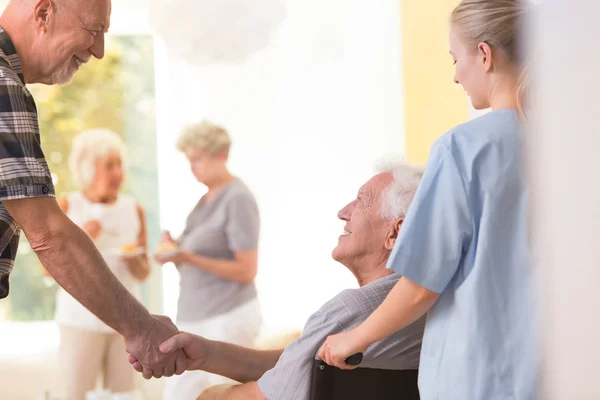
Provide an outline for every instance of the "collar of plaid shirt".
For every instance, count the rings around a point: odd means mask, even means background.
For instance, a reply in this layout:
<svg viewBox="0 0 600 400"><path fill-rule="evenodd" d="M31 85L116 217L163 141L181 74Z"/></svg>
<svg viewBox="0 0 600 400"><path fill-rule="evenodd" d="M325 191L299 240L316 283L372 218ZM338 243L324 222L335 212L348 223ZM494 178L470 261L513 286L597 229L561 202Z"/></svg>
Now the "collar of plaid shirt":
<svg viewBox="0 0 600 400"><path fill-rule="evenodd" d="M0 26L0 51L4 54L7 59L9 63L10 68L17 74L23 84L25 83L24 77L22 71L22 66L21 61L18 55L15 47L11 39L6 31Z"/></svg>

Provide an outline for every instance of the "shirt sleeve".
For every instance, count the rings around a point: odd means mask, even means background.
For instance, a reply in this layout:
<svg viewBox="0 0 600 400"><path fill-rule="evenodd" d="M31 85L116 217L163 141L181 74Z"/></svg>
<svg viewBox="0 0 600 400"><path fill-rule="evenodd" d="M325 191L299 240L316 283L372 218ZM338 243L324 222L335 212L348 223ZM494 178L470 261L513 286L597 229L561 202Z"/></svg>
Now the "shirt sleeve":
<svg viewBox="0 0 600 400"><path fill-rule="evenodd" d="M455 274L470 243L472 237L473 223L463 178L450 148L443 142L438 141L434 145L423 177L410 207L398 239L388 261L388 267L418 284L432 291L439 293L443 292Z"/></svg>
<svg viewBox="0 0 600 400"><path fill-rule="evenodd" d="M0 74L0 201L23 198L53 196L55 192L50 172L40 144L39 129L35 104L29 92L18 82L5 75Z"/></svg>
<svg viewBox="0 0 600 400"><path fill-rule="evenodd" d="M317 312L308 320L301 336L294 342L288 345L274 368L266 372L258 381L258 385L263 395L270 400L309 400L312 364L318 350L328 336L343 331L342 327L334 317Z"/></svg>
<svg viewBox="0 0 600 400"><path fill-rule="evenodd" d="M229 248L234 251L254 250L258 248L258 244L260 223L258 207L253 197L249 195L239 195L232 198L228 205L228 211L226 225L226 232Z"/></svg>

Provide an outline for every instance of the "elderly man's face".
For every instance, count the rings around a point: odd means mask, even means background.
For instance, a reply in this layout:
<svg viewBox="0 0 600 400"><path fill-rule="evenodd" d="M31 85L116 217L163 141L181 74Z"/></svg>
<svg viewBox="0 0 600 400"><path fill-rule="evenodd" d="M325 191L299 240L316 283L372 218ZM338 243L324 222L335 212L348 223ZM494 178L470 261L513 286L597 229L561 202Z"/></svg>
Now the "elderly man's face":
<svg viewBox="0 0 600 400"><path fill-rule="evenodd" d="M43 61L39 66L39 76L36 81L48 84L61 84L68 83L79 68L93 57L100 59L104 57L104 36L109 27L110 22L111 4L110 0L57 0L53 2L46 0L40 0L35 9L36 24L41 28L32 47L32 52Z"/></svg>
<svg viewBox="0 0 600 400"><path fill-rule="evenodd" d="M345 222L344 233L340 236L338 244L332 253L332 258L348 267L353 267L361 264L368 264L379 263L385 260L389 254L389 249L395 240L394 227L397 221L386 220L381 214L384 191L393 180L393 175L389 173L380 173L372 178L359 189L356 199L351 202L338 212L338 217Z"/></svg>

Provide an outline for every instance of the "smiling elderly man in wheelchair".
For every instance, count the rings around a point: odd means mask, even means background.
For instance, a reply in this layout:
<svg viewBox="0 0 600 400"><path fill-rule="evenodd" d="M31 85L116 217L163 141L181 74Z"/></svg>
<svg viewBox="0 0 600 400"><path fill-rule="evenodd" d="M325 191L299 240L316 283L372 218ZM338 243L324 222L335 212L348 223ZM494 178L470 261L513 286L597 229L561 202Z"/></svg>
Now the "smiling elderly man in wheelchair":
<svg viewBox="0 0 600 400"><path fill-rule="evenodd" d="M214 386L202 393L199 399L224 400L242 399L297 400L345 398L364 398L360 390L370 390L368 398L418 399L417 378L421 346L425 323L424 317L390 337L374 344L364 354L359 368L351 371L335 370L316 359L317 350L329 335L349 330L363 322L382 302L400 277L385 267L422 175L421 170L400 162L390 162L358 190L357 197L339 211L338 218L345 221L344 231L331 256L355 275L360 288L343 290L311 316L298 339L282 350L256 350L216 341L182 332L162 344L161 351L167 353L183 348L188 357L188 369L206 371L230 378L242 384ZM374 393L382 384L376 384L388 381L393 387L387 395ZM367 385L361 383L361 370L366 371ZM334 379L341 379L341 383L333 383Z"/></svg>

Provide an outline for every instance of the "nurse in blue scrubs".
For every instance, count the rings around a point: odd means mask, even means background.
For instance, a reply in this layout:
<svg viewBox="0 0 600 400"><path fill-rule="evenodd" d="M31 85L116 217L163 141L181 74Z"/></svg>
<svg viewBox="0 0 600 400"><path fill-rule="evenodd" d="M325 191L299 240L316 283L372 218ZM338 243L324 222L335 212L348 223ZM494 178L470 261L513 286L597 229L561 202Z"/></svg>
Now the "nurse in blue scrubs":
<svg viewBox="0 0 600 400"><path fill-rule="evenodd" d="M401 229L400 235L387 266L403 276L379 308L361 325L353 330L329 337L318 353L321 359L340 368L354 368L343 361L352 354L365 351L369 345L386 337L428 313L419 372L419 386L422 400L446 399L469 400L534 399L537 380L536 344L533 320L533 267L528 248L527 197L521 153L525 124L522 109L527 79L519 41L527 8L524 2L515 0L463 0L451 14L450 52L455 65L455 82L462 85L476 109L492 108L488 114L454 128L437 140L433 146L424 176Z"/></svg>

